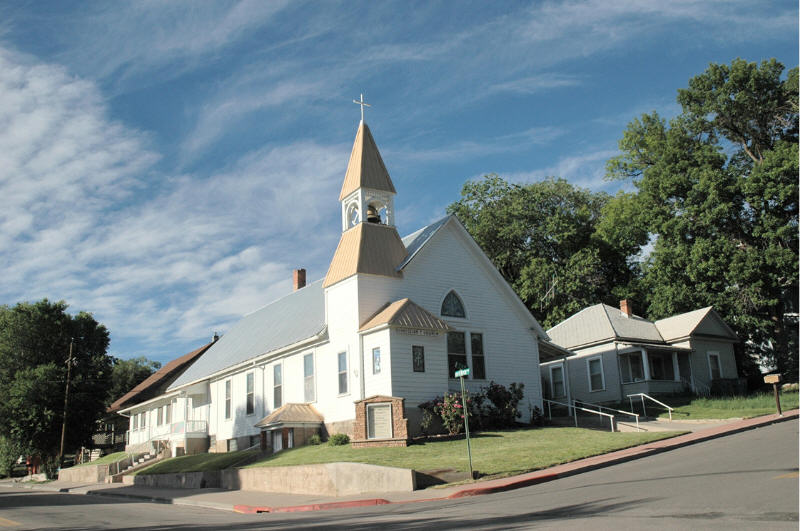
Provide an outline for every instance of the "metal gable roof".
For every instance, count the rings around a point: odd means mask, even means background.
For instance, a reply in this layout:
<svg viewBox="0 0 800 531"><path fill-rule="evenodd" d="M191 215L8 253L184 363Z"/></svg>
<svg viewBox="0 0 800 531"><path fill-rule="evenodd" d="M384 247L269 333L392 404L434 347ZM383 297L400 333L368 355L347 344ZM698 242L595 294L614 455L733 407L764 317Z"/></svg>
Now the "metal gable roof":
<svg viewBox="0 0 800 531"><path fill-rule="evenodd" d="M318 280L244 317L215 343L185 372L170 386L169 390L206 378L218 372L253 358L319 335L325 329L324 295L322 280Z"/></svg>
<svg viewBox="0 0 800 531"><path fill-rule="evenodd" d="M365 331L385 324L408 328L440 331L444 332L453 329L448 324L407 298L405 298L386 305L380 309L362 325L359 331Z"/></svg>
<svg viewBox="0 0 800 531"><path fill-rule="evenodd" d="M621 310L605 304L597 304L584 309L558 324L547 331L553 342L565 348L571 348L600 342L604 340L627 339L663 343L663 339L656 328L653 322L637 316L626 316Z"/></svg>
<svg viewBox="0 0 800 531"><path fill-rule="evenodd" d="M405 258L396 269L402 270L414 257L422 248L426 244L429 242L436 232L448 222L453 216L449 215L429 225L418 230L402 239L402 241L405 246L407 253Z"/></svg>

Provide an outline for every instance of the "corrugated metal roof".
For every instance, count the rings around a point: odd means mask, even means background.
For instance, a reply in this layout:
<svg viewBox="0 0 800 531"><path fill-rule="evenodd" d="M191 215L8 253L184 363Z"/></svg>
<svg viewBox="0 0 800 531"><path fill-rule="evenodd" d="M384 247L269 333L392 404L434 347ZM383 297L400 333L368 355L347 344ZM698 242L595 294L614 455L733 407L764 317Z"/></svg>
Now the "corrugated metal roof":
<svg viewBox="0 0 800 531"><path fill-rule="evenodd" d="M257 427L267 427L271 425L290 423L322 423L325 419L311 404L287 403L264 418L254 425Z"/></svg>
<svg viewBox="0 0 800 531"><path fill-rule="evenodd" d="M449 215L403 238L402 241L406 248L407 254L403 261L398 265L397 269L402 270L414 257L433 236L433 235L451 219L452 215Z"/></svg>
<svg viewBox="0 0 800 531"><path fill-rule="evenodd" d="M324 294L321 279L304 287L244 317L215 343L185 372L168 389L173 389L207 377L215 373L253 358L316 336L325 329Z"/></svg>
<svg viewBox="0 0 800 531"><path fill-rule="evenodd" d="M344 232L341 237L325 278L323 287L327 287L358 273L395 277L403 276L396 267L403 261L407 254L405 247L396 230L393 226L366 222L362 222Z"/></svg>
<svg viewBox="0 0 800 531"><path fill-rule="evenodd" d="M351 153L339 199L341 202L347 195L360 188L368 188L392 193L396 193L395 189L375 142L367 125L362 121L359 125Z"/></svg>
<svg viewBox="0 0 800 531"><path fill-rule="evenodd" d="M182 370L184 370L210 347L213 343L208 344L169 362L140 383L127 393L118 399L108 407L107 412L114 412L123 409L128 403L132 404L141 402L159 394L159 387L168 385L170 378L177 378Z"/></svg>
<svg viewBox="0 0 800 531"><path fill-rule="evenodd" d="M628 339L657 342L664 342L653 322L637 316L626 316L620 309L604 304L598 304L584 309L558 324L547 331L553 343L566 348L573 348L584 345L600 342L604 340Z"/></svg>
<svg viewBox="0 0 800 531"><path fill-rule="evenodd" d="M453 330L449 325L412 301L408 297L386 305L360 327L360 331L364 331L385 324L407 328L441 331Z"/></svg>

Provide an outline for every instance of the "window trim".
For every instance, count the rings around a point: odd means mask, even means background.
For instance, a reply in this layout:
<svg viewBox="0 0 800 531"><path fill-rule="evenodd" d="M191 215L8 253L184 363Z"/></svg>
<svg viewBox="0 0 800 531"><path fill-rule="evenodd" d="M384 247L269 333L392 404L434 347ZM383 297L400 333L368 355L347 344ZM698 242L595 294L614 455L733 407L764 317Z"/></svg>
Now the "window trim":
<svg viewBox="0 0 800 531"><path fill-rule="evenodd" d="M231 396L232 392L232 380L227 378L224 382L224 420L230 420L232 416L232 400Z"/></svg>
<svg viewBox="0 0 800 531"><path fill-rule="evenodd" d="M245 390L246 397L245 404L245 411L247 416L255 415L255 371L250 371L245 374L246 383ZM252 389L249 387L252 382ZM251 406L252 410L248 411Z"/></svg>
<svg viewBox="0 0 800 531"><path fill-rule="evenodd" d="M720 352L718 351L707 351L707 361L709 372L709 382L713 381L713 373L711 359L712 356L716 356L717 360L717 364L719 371L719 379L724 379L723 373Z"/></svg>
<svg viewBox="0 0 800 531"><path fill-rule="evenodd" d="M412 353L411 359L412 363L412 372L417 373L425 373L425 352L424 345L412 345L412 349L411 353ZM421 366L421 370L417 370L415 362L415 349L421 349L422 361Z"/></svg>
<svg viewBox="0 0 800 531"><path fill-rule="evenodd" d="M444 295L441 299L439 304L440 316L446 319L456 319L460 321L467 321L469 318L469 312L467 312L463 297L459 294L457 290L453 289L449 289ZM444 302L451 293L458 299L464 312L464 317L453 316L442 313Z"/></svg>
<svg viewBox="0 0 800 531"><path fill-rule="evenodd" d="M599 355L586 358L587 375L589 387L589 392L605 391L606 389L604 374L603 359L603 355ZM592 386L591 361L599 359L600 365L600 371L602 387L598 389L593 389Z"/></svg>
<svg viewBox="0 0 800 531"><path fill-rule="evenodd" d="M485 341L486 334L481 330L469 330L468 355L468 362L470 369L469 379L473 380L484 381L490 380L486 376L487 371L486 362L486 339ZM473 355L472 338L475 333L481 336L481 347L483 351L479 357L483 358L484 374L483 378L475 378L475 367Z"/></svg>
<svg viewBox="0 0 800 531"><path fill-rule="evenodd" d="M471 345L469 345L470 338L468 336L468 331L464 330L456 329L445 333L447 364L447 375L449 380L458 380L450 370L450 358L451 354L454 356L464 357L466 367L470 369L471 354ZM449 338L450 334L454 334L456 333L464 335L464 351L463 355L460 353L451 353L449 346Z"/></svg>
<svg viewBox="0 0 800 531"><path fill-rule="evenodd" d="M564 364L560 363L549 367L550 375L550 389L552 398L564 398L567 396L566 387L566 382ZM553 375L554 368L561 371L561 382L563 390L563 395L555 395L555 383Z"/></svg>
<svg viewBox="0 0 800 531"><path fill-rule="evenodd" d="M337 354L337 376L338 396L344 396L349 395L350 391L349 380L349 362L348 355L347 351L342 351ZM343 355L345 363L344 371L339 366L339 361ZM341 377L343 373L345 377L344 381L345 385L344 391L342 391L341 386L342 381Z"/></svg>
<svg viewBox="0 0 800 531"><path fill-rule="evenodd" d="M381 374L382 365L381 354L381 347L373 347L372 350L372 374L375 375ZM377 367L375 362L376 358L378 362ZM376 357L376 351L377 352L377 359Z"/></svg>
<svg viewBox="0 0 800 531"><path fill-rule="evenodd" d="M314 403L317 401L316 392L316 372L314 351L312 351L303 355L303 375L304 403ZM306 381L310 378L311 382L311 388L312 396L310 400L306 397ZM311 375L307 376L305 373L306 366L305 361L309 356L311 359Z"/></svg>
<svg viewBox="0 0 800 531"><path fill-rule="evenodd" d="M273 365L273 411L283 406L283 395L282 391L283 385L283 377L282 364L283 363L279 362ZM278 368L280 376L280 383L278 384L275 383L275 369ZM276 387L280 394L280 401L275 401L275 395Z"/></svg>

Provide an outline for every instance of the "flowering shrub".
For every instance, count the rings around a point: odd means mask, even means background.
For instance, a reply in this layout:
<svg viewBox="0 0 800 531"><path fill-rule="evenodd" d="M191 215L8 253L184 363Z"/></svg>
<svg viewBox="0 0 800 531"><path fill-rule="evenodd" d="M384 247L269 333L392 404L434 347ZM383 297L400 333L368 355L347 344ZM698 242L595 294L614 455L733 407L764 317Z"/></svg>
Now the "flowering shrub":
<svg viewBox="0 0 800 531"><path fill-rule="evenodd" d="M518 405L523 396L524 383L513 383L507 388L492 381L488 387L483 387L479 393L467 394L467 408L470 421L470 427L476 430L491 428L506 428L513 427L516 421L521 415ZM442 396L421 404L417 407L423 410L423 416L434 414L441 418L444 427L450 435L459 434L464 428L464 411L460 393L449 393ZM431 422L427 422L423 428L426 432Z"/></svg>

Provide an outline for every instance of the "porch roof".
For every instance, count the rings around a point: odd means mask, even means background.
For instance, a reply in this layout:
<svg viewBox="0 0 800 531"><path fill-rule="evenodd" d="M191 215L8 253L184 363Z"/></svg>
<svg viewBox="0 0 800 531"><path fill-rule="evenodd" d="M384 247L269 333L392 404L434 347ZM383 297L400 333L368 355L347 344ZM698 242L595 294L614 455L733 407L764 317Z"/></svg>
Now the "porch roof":
<svg viewBox="0 0 800 531"><path fill-rule="evenodd" d="M689 353L693 351L693 349L686 347L681 347L669 345L661 344L657 344L638 342L618 342L619 345L622 345L639 348L644 348L645 350L652 351L659 350L657 351L678 352L685 352Z"/></svg>
<svg viewBox="0 0 800 531"><path fill-rule="evenodd" d="M297 403L288 403L274 411L254 425L257 427L270 427L279 425L296 424L320 424L324 422L324 418L311 404Z"/></svg>

